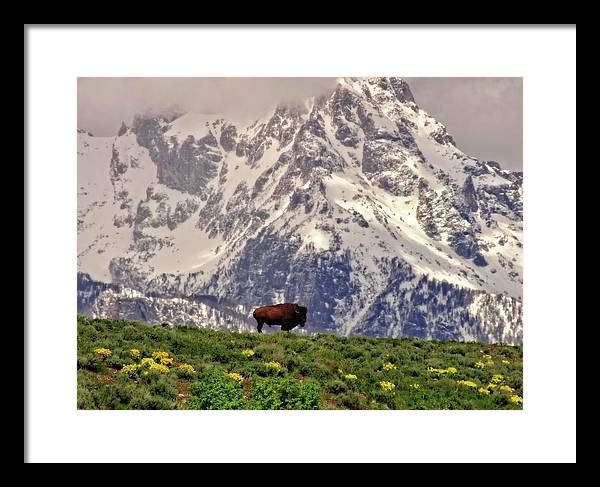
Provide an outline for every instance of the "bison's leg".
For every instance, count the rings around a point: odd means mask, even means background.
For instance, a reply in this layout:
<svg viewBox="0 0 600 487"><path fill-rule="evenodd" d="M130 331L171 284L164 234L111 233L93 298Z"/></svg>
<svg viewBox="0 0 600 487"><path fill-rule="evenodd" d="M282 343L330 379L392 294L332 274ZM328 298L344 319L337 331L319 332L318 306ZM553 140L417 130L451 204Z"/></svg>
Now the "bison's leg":
<svg viewBox="0 0 600 487"><path fill-rule="evenodd" d="M263 323L263 321L258 319L257 320L257 329L258 333L262 333Z"/></svg>

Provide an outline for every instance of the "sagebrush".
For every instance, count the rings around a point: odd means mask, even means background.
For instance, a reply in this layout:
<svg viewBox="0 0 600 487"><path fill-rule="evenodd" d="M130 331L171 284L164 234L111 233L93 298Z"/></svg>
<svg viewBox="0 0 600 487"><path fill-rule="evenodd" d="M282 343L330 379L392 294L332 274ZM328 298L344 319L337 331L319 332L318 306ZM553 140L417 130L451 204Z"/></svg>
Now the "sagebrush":
<svg viewBox="0 0 600 487"><path fill-rule="evenodd" d="M183 327L171 328L129 321L96 319L78 316L78 387L77 400L79 409L519 409L523 408L522 347L490 344L365 337L359 336L343 337L327 334L305 336L283 332L265 335Z"/></svg>

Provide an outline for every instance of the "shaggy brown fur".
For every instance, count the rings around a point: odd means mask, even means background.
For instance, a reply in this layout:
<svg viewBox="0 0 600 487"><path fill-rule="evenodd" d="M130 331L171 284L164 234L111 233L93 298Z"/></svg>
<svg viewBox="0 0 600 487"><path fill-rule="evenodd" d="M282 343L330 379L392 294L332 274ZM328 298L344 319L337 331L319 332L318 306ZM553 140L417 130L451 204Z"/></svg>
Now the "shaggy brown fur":
<svg viewBox="0 0 600 487"><path fill-rule="evenodd" d="M296 303L285 303L283 304L273 305L260 307L254 310L253 315L257 322L257 329L260 334L264 324L271 326L280 324L282 331L288 331L299 325L303 327L306 321L307 308Z"/></svg>

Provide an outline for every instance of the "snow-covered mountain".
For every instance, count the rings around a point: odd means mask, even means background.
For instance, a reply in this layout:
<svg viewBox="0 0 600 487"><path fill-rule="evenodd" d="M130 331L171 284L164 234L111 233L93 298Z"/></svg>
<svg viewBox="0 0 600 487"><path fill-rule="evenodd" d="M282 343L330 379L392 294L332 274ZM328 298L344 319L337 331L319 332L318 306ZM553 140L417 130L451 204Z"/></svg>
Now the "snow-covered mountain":
<svg viewBox="0 0 600 487"><path fill-rule="evenodd" d="M78 311L102 317L122 317L177 324L252 329L251 310L258 305L289 301L300 302L309 308L306 332L324 331L337 333L522 343L522 173L507 171L494 161L480 161L463 153L443 125L417 106L406 82L399 78L343 78L330 95L308 99L299 107L280 106L250 126L225 116L188 113L169 116L136 116L131 127L123 125L115 137L95 137L83 129L78 129Z"/></svg>

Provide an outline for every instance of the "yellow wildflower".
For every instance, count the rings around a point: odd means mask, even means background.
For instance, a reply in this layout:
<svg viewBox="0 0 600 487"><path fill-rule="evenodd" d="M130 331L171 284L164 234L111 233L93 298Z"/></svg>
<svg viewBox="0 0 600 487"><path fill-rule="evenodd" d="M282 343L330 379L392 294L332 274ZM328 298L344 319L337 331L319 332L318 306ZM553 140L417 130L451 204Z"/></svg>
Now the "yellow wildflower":
<svg viewBox="0 0 600 487"><path fill-rule="evenodd" d="M173 358L169 357L161 357L160 360L160 364L167 366L172 365L173 363Z"/></svg>
<svg viewBox="0 0 600 487"><path fill-rule="evenodd" d="M193 366L189 364L185 363L181 364L177 367L177 368L181 370L186 373L191 374L195 373L195 370Z"/></svg>
<svg viewBox="0 0 600 487"><path fill-rule="evenodd" d="M486 364L482 363L484 362L478 361L476 363L475 361L474 367L477 368L484 368Z"/></svg>
<svg viewBox="0 0 600 487"><path fill-rule="evenodd" d="M246 357L250 357L254 355L255 355L255 351L251 349L245 349L240 353Z"/></svg>
<svg viewBox="0 0 600 487"><path fill-rule="evenodd" d="M523 404L523 398L517 395L513 395L509 397L510 402L517 404Z"/></svg>
<svg viewBox="0 0 600 487"><path fill-rule="evenodd" d="M504 378L503 376L499 374L496 374L492 376L491 382L498 384L504 380Z"/></svg>
<svg viewBox="0 0 600 487"><path fill-rule="evenodd" d="M458 379L457 384L467 386L465 387L476 388L477 386L477 384L472 381L463 380L459 380Z"/></svg>
<svg viewBox="0 0 600 487"><path fill-rule="evenodd" d="M486 388L480 387L478 390L481 394L488 395L490 394L490 391Z"/></svg>
<svg viewBox="0 0 600 487"><path fill-rule="evenodd" d="M492 356L488 354L483 353L482 356L483 359L487 361L492 361Z"/></svg>
<svg viewBox="0 0 600 487"><path fill-rule="evenodd" d="M510 361L506 359L503 359L501 360L502 364L506 365L510 365Z"/></svg>
<svg viewBox="0 0 600 487"><path fill-rule="evenodd" d="M156 364L156 363L153 358L146 357L141 359L140 366L143 367L148 366L148 367L152 365L152 364Z"/></svg>
<svg viewBox="0 0 600 487"><path fill-rule="evenodd" d="M383 370L393 370L397 368L396 365L389 362L388 362L383 365Z"/></svg>
<svg viewBox="0 0 600 487"><path fill-rule="evenodd" d="M153 362L149 364L149 370L154 372L163 373L167 373L169 372L169 368L167 366Z"/></svg>
<svg viewBox="0 0 600 487"><path fill-rule="evenodd" d="M340 374L344 374L343 370L340 368L338 368L338 373Z"/></svg>
<svg viewBox="0 0 600 487"><path fill-rule="evenodd" d="M499 387L499 390L503 392L512 393L514 392L514 389L509 386L505 385L503 385Z"/></svg>
<svg viewBox="0 0 600 487"><path fill-rule="evenodd" d="M354 374L347 374L346 373L345 378L351 380L356 380L357 378L358 377Z"/></svg>
<svg viewBox="0 0 600 487"><path fill-rule="evenodd" d="M486 387L486 388L491 389L495 389L497 386L497 384L493 383L489 383Z"/></svg>
<svg viewBox="0 0 600 487"><path fill-rule="evenodd" d="M144 357L138 366L147 368L151 371L161 373L168 373L169 369L166 365L158 363L152 358Z"/></svg>
<svg viewBox="0 0 600 487"><path fill-rule="evenodd" d="M94 350L95 353L104 357L107 357L111 355L112 353L110 349L104 348L98 348Z"/></svg>
<svg viewBox="0 0 600 487"><path fill-rule="evenodd" d="M244 379L242 375L238 373L232 372L231 372L227 374L228 377L234 381L240 384L242 383Z"/></svg>
<svg viewBox="0 0 600 487"><path fill-rule="evenodd" d="M131 354L134 358L138 358L139 357L141 353L139 349L133 348L129 350Z"/></svg>
<svg viewBox="0 0 600 487"><path fill-rule="evenodd" d="M387 391L385 392L390 392L394 390L396 386L395 385L395 384L388 381L380 381L379 384L383 390Z"/></svg>
<svg viewBox="0 0 600 487"><path fill-rule="evenodd" d="M134 374L138 368L138 365L136 364L129 364L127 365L123 365L121 372L122 372L128 375Z"/></svg>
<svg viewBox="0 0 600 487"><path fill-rule="evenodd" d="M273 369L277 371L280 371L282 367L282 365L278 362L274 361L270 361L265 363L266 366Z"/></svg>
<svg viewBox="0 0 600 487"><path fill-rule="evenodd" d="M431 373L435 373L439 375L448 374L455 374L458 370L454 367L442 368L438 368L428 367L427 371Z"/></svg>
<svg viewBox="0 0 600 487"><path fill-rule="evenodd" d="M420 384L416 383L412 384L410 384L409 387L413 389L417 390L421 387Z"/></svg>
<svg viewBox="0 0 600 487"><path fill-rule="evenodd" d="M168 352L160 351L156 351L152 353L152 358L159 361L164 358L168 358L169 357L169 353Z"/></svg>

